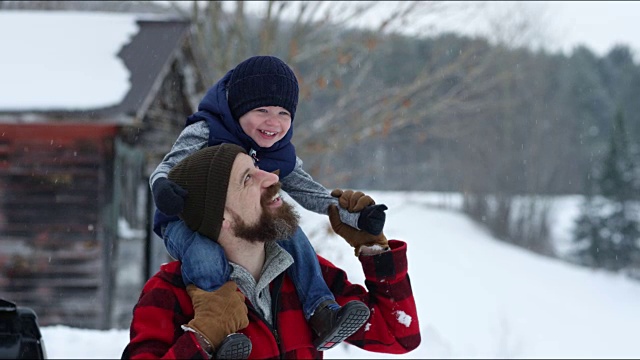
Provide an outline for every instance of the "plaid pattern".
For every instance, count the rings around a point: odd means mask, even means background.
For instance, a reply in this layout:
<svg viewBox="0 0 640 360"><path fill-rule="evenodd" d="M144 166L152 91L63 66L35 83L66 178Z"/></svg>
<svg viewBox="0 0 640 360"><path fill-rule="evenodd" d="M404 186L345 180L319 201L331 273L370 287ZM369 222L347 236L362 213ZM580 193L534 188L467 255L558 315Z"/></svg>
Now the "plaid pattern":
<svg viewBox="0 0 640 360"><path fill-rule="evenodd" d="M327 260L318 256L324 278L340 304L359 299L369 305L371 312L370 320L358 331L348 338L347 342L369 351L396 354L406 353L416 348L421 340L416 307L407 270L406 243L396 240L389 240L391 251L373 256L359 256L365 275L366 290L362 285L349 283L345 273ZM133 311L133 319L130 330L130 342L123 351L122 358L161 358L206 359L206 354L199 346L192 333L185 332L179 327L193 318L193 308L181 277L179 262L172 262L162 266L160 271L147 282ZM254 345L250 358L322 358L322 352L316 351L312 344L313 334L304 317L301 304L295 292L295 288L286 274L282 275L271 284L276 316L273 327L263 321L255 311L249 310L250 325L241 331L249 337Z"/></svg>

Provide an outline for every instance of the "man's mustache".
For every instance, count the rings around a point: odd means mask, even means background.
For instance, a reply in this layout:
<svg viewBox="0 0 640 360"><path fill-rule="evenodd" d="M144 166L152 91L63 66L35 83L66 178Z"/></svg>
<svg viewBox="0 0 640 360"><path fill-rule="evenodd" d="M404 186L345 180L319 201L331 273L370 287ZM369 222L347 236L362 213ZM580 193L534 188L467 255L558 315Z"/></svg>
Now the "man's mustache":
<svg viewBox="0 0 640 360"><path fill-rule="evenodd" d="M265 206L271 202L274 197L278 194L281 189L281 184L282 183L278 182L267 188L261 199L261 205Z"/></svg>

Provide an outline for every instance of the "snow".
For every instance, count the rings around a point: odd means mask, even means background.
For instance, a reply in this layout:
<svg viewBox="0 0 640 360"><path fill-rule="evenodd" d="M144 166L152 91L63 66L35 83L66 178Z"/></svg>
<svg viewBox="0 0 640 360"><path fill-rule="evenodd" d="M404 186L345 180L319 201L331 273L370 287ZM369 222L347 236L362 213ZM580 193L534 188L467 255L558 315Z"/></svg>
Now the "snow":
<svg viewBox="0 0 640 360"><path fill-rule="evenodd" d="M121 49L138 31L135 14L35 11L0 11L0 35L0 50L3 54L0 60L0 78L3 84L0 88L0 111L29 110L83 110L119 104L130 89L129 72L122 60L117 55Z"/></svg>
<svg viewBox="0 0 640 360"><path fill-rule="evenodd" d="M438 204L456 204L457 196L414 192L370 192L375 200L388 206L385 234L390 238L404 239L408 244L409 272L418 308L418 319L410 319L398 313L398 322L420 321L422 343L416 350L404 355L373 354L345 344L325 352L326 358L639 358L640 346L635 331L640 319L640 283L616 274L584 268L541 256L496 240L481 227L458 212ZM119 358L128 341L128 330L101 331L52 326L42 329L49 358ZM301 210L302 225L318 252L348 272L350 280L362 284L364 276L351 248L340 238L327 234L328 221L326 217ZM565 214L576 214L579 197L561 197L555 203L554 232L559 243L566 243L573 218Z"/></svg>
<svg viewBox="0 0 640 360"><path fill-rule="evenodd" d="M41 330L48 359L113 359L120 358L123 350L128 341L128 331L114 329L105 331L72 328L64 326L59 325L41 328Z"/></svg>
<svg viewBox="0 0 640 360"><path fill-rule="evenodd" d="M396 317L399 323L403 325L408 328L411 325L412 317L404 312L400 310L399 310L395 312Z"/></svg>
<svg viewBox="0 0 640 360"><path fill-rule="evenodd" d="M147 235L144 230L139 230L133 229L124 217L120 217L118 220L118 237L122 239L138 239L143 238Z"/></svg>

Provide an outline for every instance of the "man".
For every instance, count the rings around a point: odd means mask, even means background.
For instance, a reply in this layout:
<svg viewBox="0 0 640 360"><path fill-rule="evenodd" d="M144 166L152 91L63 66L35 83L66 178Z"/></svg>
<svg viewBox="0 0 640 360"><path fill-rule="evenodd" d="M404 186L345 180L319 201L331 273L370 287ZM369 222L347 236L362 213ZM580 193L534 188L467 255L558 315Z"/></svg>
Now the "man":
<svg viewBox="0 0 640 360"><path fill-rule="evenodd" d="M214 357L245 356L252 358L321 358L323 354L313 347L313 335L302 310L301 303L285 270L293 263L292 257L274 241L291 237L298 226L298 215L279 195L278 176L258 169L243 149L233 144L223 144L198 150L178 164L168 176L190 193L181 217L193 231L201 233L219 232L218 239L233 269L231 280L220 289L226 293L236 293L235 298L222 304L216 299L216 292L206 292L190 286L186 288L181 278L180 263L175 261L164 265L146 284L134 309L129 343L123 353L123 358L179 358L206 359ZM347 342L370 351L401 354L415 349L421 343L416 308L407 271L406 243L396 240L387 241L383 234L376 236L355 229L340 222L337 207L330 208L330 221L334 230L354 247L364 270L367 288L349 282L345 273L318 255L324 279L341 306L355 299L368 305L371 314L365 326L347 338ZM361 193L336 191L341 206L353 211L372 200ZM233 343L226 336L238 332L249 337L253 345L252 349L233 349ZM247 314L246 321L236 321L242 313ZM233 351L220 353L225 346Z"/></svg>

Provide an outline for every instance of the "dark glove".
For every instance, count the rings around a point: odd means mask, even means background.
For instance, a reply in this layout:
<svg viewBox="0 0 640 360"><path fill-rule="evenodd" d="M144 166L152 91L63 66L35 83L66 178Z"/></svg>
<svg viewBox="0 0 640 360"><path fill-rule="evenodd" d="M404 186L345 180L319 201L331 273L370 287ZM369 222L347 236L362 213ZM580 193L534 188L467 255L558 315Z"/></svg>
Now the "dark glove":
<svg viewBox="0 0 640 360"><path fill-rule="evenodd" d="M340 220L339 211L336 205L331 204L329 207L328 212L331 225L334 232L345 239L354 249L355 256L359 256L361 247L366 246L379 245L385 250L389 248L387 239L384 234L374 235L368 233L362 230L358 230L344 223Z"/></svg>
<svg viewBox="0 0 640 360"><path fill-rule="evenodd" d="M368 232L373 235L377 235L381 234L385 223L387 206L383 204L375 205L375 201L369 196L360 191L356 191L348 190L344 191L340 189L334 189L331 193L332 197L337 197L339 202L340 206L351 212L360 212L357 224L359 228Z"/></svg>
<svg viewBox="0 0 640 360"><path fill-rule="evenodd" d="M160 177L152 184L152 191L155 203L159 211L167 215L171 216L180 214L184 207L184 202L188 192L172 181L164 177Z"/></svg>
<svg viewBox="0 0 640 360"><path fill-rule="evenodd" d="M373 235L378 235L382 233L386 218L386 214L384 211L388 209L386 205L382 204L365 207L363 210L362 210L358 219L358 227L363 230L364 230Z"/></svg>
<svg viewBox="0 0 640 360"><path fill-rule="evenodd" d="M243 294L237 291L237 284L231 280L218 289L212 292L202 290L191 284L187 286L187 291L192 300L194 311L194 318L186 325L202 335L216 348L220 345L227 335L234 333L248 326L249 322L248 317L248 309L245 303L245 298Z"/></svg>

